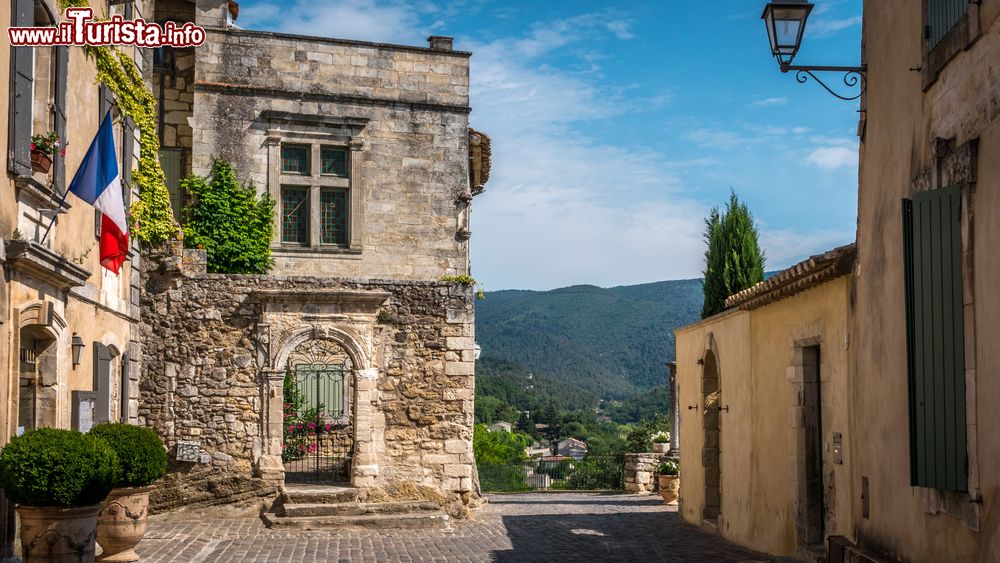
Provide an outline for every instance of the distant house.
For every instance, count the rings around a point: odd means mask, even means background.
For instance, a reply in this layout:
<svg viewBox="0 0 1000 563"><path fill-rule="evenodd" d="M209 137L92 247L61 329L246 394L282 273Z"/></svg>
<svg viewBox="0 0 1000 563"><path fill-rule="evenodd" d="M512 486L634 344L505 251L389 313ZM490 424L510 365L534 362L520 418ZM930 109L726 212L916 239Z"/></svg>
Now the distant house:
<svg viewBox="0 0 1000 563"><path fill-rule="evenodd" d="M488 427L489 431L494 432L501 431L508 432L508 433L512 431L513 425L508 422L498 422L493 424Z"/></svg>
<svg viewBox="0 0 1000 563"><path fill-rule="evenodd" d="M536 442L529 446L526 450L526 455L533 458L538 457L546 456L550 454L550 446L537 442Z"/></svg>
<svg viewBox="0 0 1000 563"><path fill-rule="evenodd" d="M568 438L558 443L557 450L557 455L570 457L577 460L582 460L586 455L588 450L586 442L573 438Z"/></svg>

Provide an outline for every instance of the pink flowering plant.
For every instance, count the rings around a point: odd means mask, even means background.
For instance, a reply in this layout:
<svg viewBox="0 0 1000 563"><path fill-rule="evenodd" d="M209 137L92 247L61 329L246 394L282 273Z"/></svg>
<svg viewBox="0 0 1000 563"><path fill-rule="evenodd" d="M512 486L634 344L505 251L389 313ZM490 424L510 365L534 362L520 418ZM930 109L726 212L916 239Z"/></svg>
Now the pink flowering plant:
<svg viewBox="0 0 1000 563"><path fill-rule="evenodd" d="M298 387L296 380L292 373L288 372L285 377L284 383L282 460L286 462L301 459L310 453L315 453L318 449L318 441L322 433L331 429L330 425L321 422L321 416L322 404L315 407L309 407L304 395Z"/></svg>
<svg viewBox="0 0 1000 563"><path fill-rule="evenodd" d="M31 151L39 151L49 156L53 156L58 152L64 156L65 154L65 143L59 139L55 130L44 134L34 135L31 138Z"/></svg>

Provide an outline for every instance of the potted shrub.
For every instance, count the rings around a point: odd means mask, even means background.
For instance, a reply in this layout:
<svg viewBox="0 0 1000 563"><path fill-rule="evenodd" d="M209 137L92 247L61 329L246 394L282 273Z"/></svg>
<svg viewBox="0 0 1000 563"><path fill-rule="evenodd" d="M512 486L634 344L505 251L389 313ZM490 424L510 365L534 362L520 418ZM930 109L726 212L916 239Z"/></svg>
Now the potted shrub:
<svg viewBox="0 0 1000 563"><path fill-rule="evenodd" d="M55 131L51 131L43 135L32 135L31 140L30 154L32 165L32 169L37 172L48 173L52 163L52 157L62 148L62 144Z"/></svg>
<svg viewBox="0 0 1000 563"><path fill-rule="evenodd" d="M652 451L656 453L668 453L670 446L670 436L668 432L659 432L652 437Z"/></svg>
<svg viewBox="0 0 1000 563"><path fill-rule="evenodd" d="M139 557L134 549L146 532L148 517L149 494L152 484L166 473L168 457L160 437L151 429L122 423L105 423L94 426L90 434L105 440L118 456L120 471L112 489L99 513L97 523L97 540L103 551L98 561L129 562L138 561Z"/></svg>
<svg viewBox="0 0 1000 563"><path fill-rule="evenodd" d="M26 563L46 561L92 561L95 553L96 519L102 502L113 486L118 470L117 456L103 439L68 430L44 428L29 431L12 439L0 452L0 484L9 499L16 504L16 510L20 518L20 532L23 556Z"/></svg>
<svg viewBox="0 0 1000 563"><path fill-rule="evenodd" d="M679 496L679 468L676 462L669 460L660 464L657 470L658 476L659 493L663 499L665 504L675 504Z"/></svg>

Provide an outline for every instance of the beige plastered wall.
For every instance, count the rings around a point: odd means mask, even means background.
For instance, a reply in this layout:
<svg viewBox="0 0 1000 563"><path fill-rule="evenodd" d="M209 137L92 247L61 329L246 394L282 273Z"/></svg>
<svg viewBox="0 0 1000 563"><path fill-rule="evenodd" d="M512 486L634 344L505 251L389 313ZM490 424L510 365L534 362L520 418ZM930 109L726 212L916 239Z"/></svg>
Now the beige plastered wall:
<svg viewBox="0 0 1000 563"><path fill-rule="evenodd" d="M1000 430L998 419L1000 351L996 321L1000 316L1000 226L1000 72L1000 0L984 0L978 5L980 37L951 60L926 92L922 88L920 73L908 70L921 63L921 2L867 1L864 7L864 44L869 73L866 134L861 148L858 235L859 255L857 293L853 313L855 382L851 395L857 439L853 451L855 489L867 477L870 489L870 516L855 514L856 536L863 544L889 556L912 562L980 562L1000 560ZM962 503L979 513L971 522L934 509L927 501L929 490L910 486L905 321L900 200L913 195L913 178L934 165L934 138L952 139L956 147L978 139L978 173L970 212L967 199L963 219L963 250L973 249L966 262L966 338L967 396L970 492Z"/></svg>
<svg viewBox="0 0 1000 563"><path fill-rule="evenodd" d="M74 262L91 273L86 285L61 292L44 281L22 274L4 263L5 278L0 281L0 402L0 444L5 443L16 430L17 420L19 326L17 320L20 311L36 303L48 301L65 326L58 329L57 350L59 379L57 405L59 426L70 427L71 391L76 390L91 390L93 385L93 341L113 346L123 353L128 351L130 324L133 315L128 301L128 290L132 272L132 262L126 262L117 278L99 266L98 240L95 234L95 213L92 207L70 194L71 209L60 217L45 243L54 253ZM99 126L98 91L94 62L86 57L82 48L70 47L68 70L66 181L67 187L83 158ZM6 149L8 142L9 97L3 94L0 98L0 135L4 149L3 178L0 182L0 239L11 239L19 220L14 178L6 171ZM71 340L74 332L86 342L81 363L76 369L72 367ZM0 49L0 80L9 86L10 48ZM0 22L6 30L10 21L10 1L0 4ZM95 12L103 13L105 3L93 1ZM52 179L36 173L35 178L45 183ZM138 13L142 13L143 2L137 2ZM116 357L116 373L120 366Z"/></svg>
<svg viewBox="0 0 1000 563"><path fill-rule="evenodd" d="M681 437L681 480L682 516L689 522L701 525L704 502L703 433L702 366L697 363L709 347L714 347L720 367L721 405L730 409L721 413L721 515L717 523L719 534L732 541L770 554L793 555L799 547L796 537L797 487L799 468L796 445L800 411L794 366L796 347L819 344L821 351L821 377L826 534L850 535L852 486L850 477L849 436L847 325L849 276L842 276L796 295L753 310L729 312L676 331ZM833 432L842 433L845 448L842 464L833 463ZM697 410L687 408L698 404Z"/></svg>

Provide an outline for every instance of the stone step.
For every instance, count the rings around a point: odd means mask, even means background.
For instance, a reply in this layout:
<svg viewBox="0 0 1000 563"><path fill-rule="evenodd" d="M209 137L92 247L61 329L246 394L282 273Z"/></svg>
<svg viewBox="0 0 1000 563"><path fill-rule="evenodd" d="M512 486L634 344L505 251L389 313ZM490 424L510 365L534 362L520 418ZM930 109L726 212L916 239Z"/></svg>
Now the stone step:
<svg viewBox="0 0 1000 563"><path fill-rule="evenodd" d="M422 512L435 512L440 511L440 507L437 503L424 501L408 501L404 502L368 503L351 502L347 503L285 503L278 514L287 517L324 516L355 516L381 514L408 514Z"/></svg>
<svg viewBox="0 0 1000 563"><path fill-rule="evenodd" d="M352 503L358 500L358 490L352 487L287 485L280 496L281 504L323 504Z"/></svg>
<svg viewBox="0 0 1000 563"><path fill-rule="evenodd" d="M263 515L264 524L269 528L279 528L305 530L356 529L448 529L448 515L440 511L436 512L422 512L406 514L374 514L331 516L279 516L268 513Z"/></svg>

